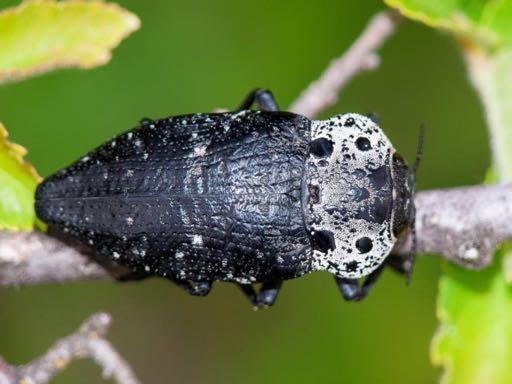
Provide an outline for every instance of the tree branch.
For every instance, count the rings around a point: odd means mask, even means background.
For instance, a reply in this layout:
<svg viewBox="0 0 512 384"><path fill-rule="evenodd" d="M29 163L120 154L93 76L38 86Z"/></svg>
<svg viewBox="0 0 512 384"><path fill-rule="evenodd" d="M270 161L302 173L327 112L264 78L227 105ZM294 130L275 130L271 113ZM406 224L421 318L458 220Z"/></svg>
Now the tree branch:
<svg viewBox="0 0 512 384"><path fill-rule="evenodd" d="M494 249L503 241L512 239L512 184L486 185L427 191L416 193L415 202L417 211L416 218L416 224L418 247L418 253L432 253L440 255L446 259L469 269L477 269L487 266L491 262ZM411 237L408 233L395 246L394 253L406 256L410 249Z"/></svg>
<svg viewBox="0 0 512 384"><path fill-rule="evenodd" d="M339 93L346 84L359 73L377 68L379 64L379 58L375 52L379 49L395 30L397 25L401 18L399 14L393 11L386 11L377 14L371 19L366 28L344 55L332 61L328 68L324 71L320 78L311 84L290 107L290 111L312 118L325 109L333 105L337 102Z"/></svg>
<svg viewBox="0 0 512 384"><path fill-rule="evenodd" d="M70 281L96 279L106 277L108 273L103 268L73 248L58 240L38 231L30 232L18 232L0 231L0 286L32 285L50 283L62 283Z"/></svg>
<svg viewBox="0 0 512 384"><path fill-rule="evenodd" d="M98 313L93 315L81 325L78 331L60 340L41 357L26 365L16 367L8 364L0 358L0 384L7 384L23 383L38 384L48 383L55 375L65 369L68 364L74 359L91 358L103 368L103 377L112 378L119 384L140 384L129 366L108 341L104 338L111 323L111 316L105 313Z"/></svg>

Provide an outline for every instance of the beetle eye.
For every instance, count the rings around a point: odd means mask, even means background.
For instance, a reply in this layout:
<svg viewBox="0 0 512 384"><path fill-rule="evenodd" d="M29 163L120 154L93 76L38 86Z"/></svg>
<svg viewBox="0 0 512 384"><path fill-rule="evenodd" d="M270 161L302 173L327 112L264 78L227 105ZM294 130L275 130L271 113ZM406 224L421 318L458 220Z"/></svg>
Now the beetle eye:
<svg viewBox="0 0 512 384"><path fill-rule="evenodd" d="M360 253L367 253L373 248L373 244L371 239L367 237L362 237L358 239L355 244Z"/></svg>
<svg viewBox="0 0 512 384"><path fill-rule="evenodd" d="M362 151L368 151L370 148L371 150L371 144L369 140L367 138L363 137L359 137L356 141L355 143L358 149Z"/></svg>

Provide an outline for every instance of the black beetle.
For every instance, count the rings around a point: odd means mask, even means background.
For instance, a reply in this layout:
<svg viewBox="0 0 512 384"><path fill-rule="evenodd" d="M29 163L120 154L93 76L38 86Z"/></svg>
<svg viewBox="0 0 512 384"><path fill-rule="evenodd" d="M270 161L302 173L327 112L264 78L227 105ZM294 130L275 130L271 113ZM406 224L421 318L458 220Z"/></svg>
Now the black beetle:
<svg viewBox="0 0 512 384"><path fill-rule="evenodd" d="M397 237L407 228L413 228L415 212L413 203L414 173L396 153L391 143L372 119L356 114L342 114L326 120L312 120L296 114L279 111L270 91L254 90L235 112L183 115L153 121L145 118L137 128L111 139L76 162L44 180L37 189L35 206L38 217L47 224L52 232L75 240L88 247L91 253L131 268L134 276L163 276L175 282L194 295L207 295L214 281L228 281L237 283L255 306L272 306L284 280L298 277L315 270L327 270L333 274L344 297L349 300L359 300L365 296L386 264L407 274L412 267L411 259L389 256ZM261 110L248 110L255 101ZM361 286L357 278L369 275ZM257 293L253 283L263 283Z"/></svg>

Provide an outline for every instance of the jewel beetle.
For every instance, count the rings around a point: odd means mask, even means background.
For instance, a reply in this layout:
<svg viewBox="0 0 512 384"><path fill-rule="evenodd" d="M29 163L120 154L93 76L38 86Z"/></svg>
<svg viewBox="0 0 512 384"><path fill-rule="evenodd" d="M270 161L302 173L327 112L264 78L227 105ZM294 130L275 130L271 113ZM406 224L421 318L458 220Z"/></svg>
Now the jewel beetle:
<svg viewBox="0 0 512 384"><path fill-rule="evenodd" d="M396 240L404 231L414 228L415 210L413 198L415 177L414 167L408 167L374 119L354 113L338 115L326 120L311 120L301 115L280 111L271 93L258 88L249 94L236 111L223 113L205 113L177 116L157 120L143 119L136 128L107 141L72 164L45 179L37 188L35 202L36 215L47 224L51 233L73 240L103 261L113 262L131 269L128 278L160 276L173 281L193 295L206 296L215 281L235 282L256 307L273 305L284 280L298 277L313 271L323 270L332 273L345 300L359 300L365 296L386 265L408 275L412 267L411 259L389 255ZM255 102L259 110L249 109Z"/></svg>

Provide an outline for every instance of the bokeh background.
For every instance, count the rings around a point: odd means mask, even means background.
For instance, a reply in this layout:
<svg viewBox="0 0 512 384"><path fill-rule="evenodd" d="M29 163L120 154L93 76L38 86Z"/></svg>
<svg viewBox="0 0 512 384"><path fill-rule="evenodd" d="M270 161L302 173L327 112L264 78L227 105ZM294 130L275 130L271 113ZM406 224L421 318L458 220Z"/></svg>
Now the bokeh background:
<svg viewBox="0 0 512 384"><path fill-rule="evenodd" d="M431 339L436 328L435 303L442 262L435 256L420 256L411 285L388 270L364 303L344 303L329 274L318 273L286 283L274 309L254 312L236 287L218 282L207 298L192 298L165 280L152 279L137 283L93 282L0 290L0 354L9 362L22 364L41 354L58 338L74 330L90 314L101 309L112 313L115 323L108 336L145 383L436 383L441 370L431 366L429 352ZM236 106L249 90L259 85L271 89L284 109L306 85L320 74L329 61L348 48L372 15L386 7L379 1L318 0L310 3L290 0L247 2L228 0L150 1L120 0L120 4L139 15L143 27L119 46L109 64L94 70L67 70L0 87L0 118L9 130L12 139L30 149L29 157L43 176L53 172L111 136L134 126L141 117L160 117ZM347 111L377 113L394 145L410 159L414 156L419 124L426 124L426 151L418 179L419 189L441 188L481 182L490 158L481 106L469 84L460 52L450 37L406 21L381 50L382 65L377 71L360 75L341 93L339 104L322 114L326 116ZM89 360L73 363L54 383L95 383L101 380L100 370ZM0 0L0 6L16 5L18 1Z"/></svg>

